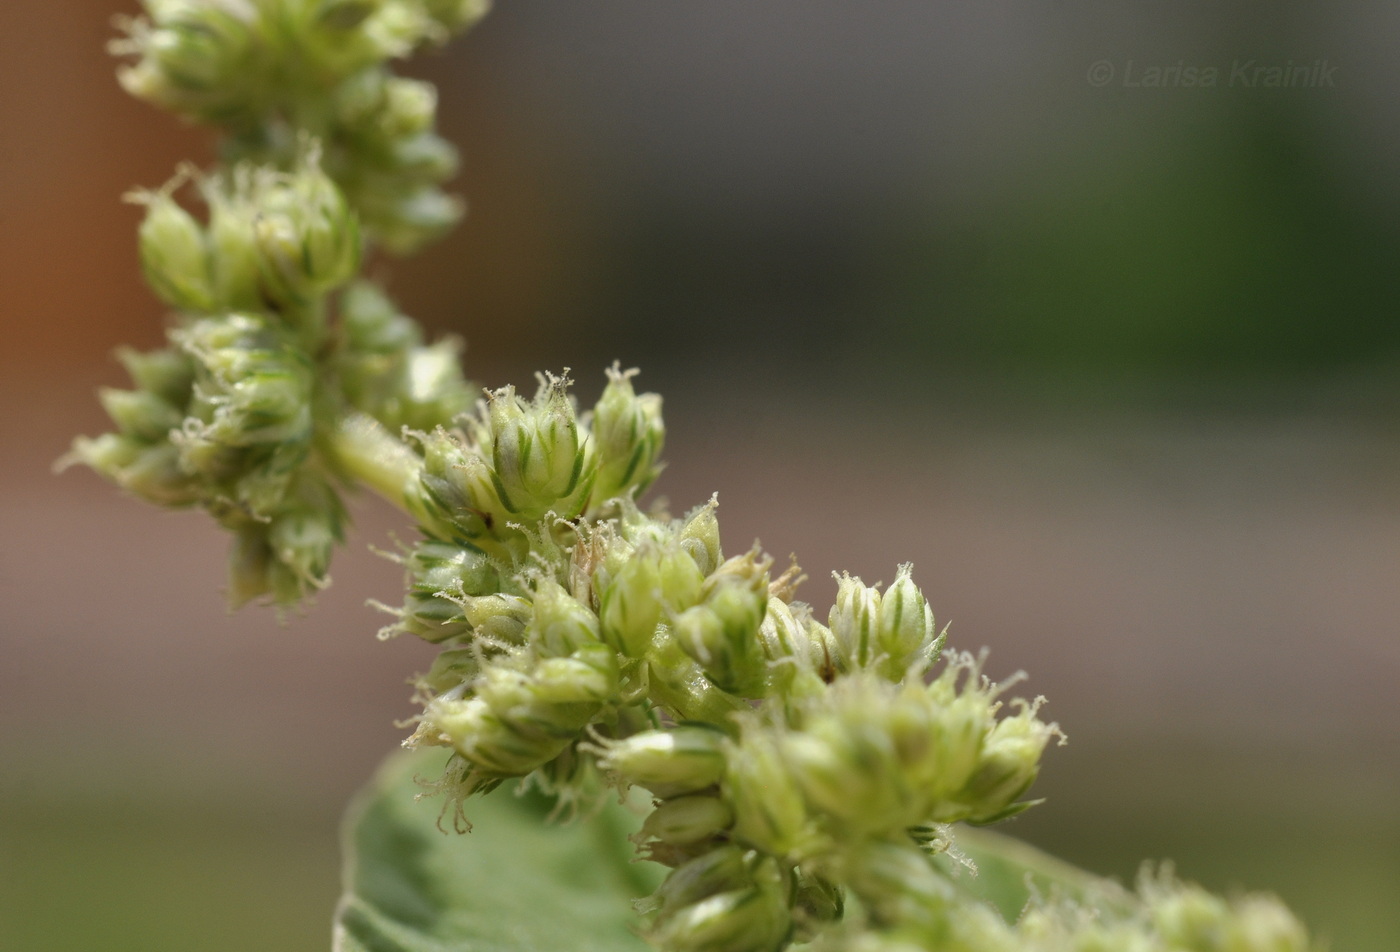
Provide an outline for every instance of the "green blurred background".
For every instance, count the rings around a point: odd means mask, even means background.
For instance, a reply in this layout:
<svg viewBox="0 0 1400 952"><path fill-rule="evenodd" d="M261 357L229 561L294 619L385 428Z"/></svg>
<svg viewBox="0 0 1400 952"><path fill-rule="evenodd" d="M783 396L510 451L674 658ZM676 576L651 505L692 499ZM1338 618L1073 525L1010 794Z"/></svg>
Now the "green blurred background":
<svg viewBox="0 0 1400 952"><path fill-rule="evenodd" d="M998 2L723 0L682 5L630 0L504 0L477 32L410 68L440 83L444 130L462 146L469 219L451 239L391 271L393 292L432 328L468 337L468 370L492 387L569 365L587 403L616 357L667 397L671 467L658 488L682 510L718 491L730 550L758 537L779 556L794 550L813 577L802 595L825 611L836 567L885 581L908 559L959 647L991 646L993 675L1026 669L1073 741L1048 753L1039 806L1009 829L1093 869L1130 880L1142 859L1167 857L1209 887L1277 890L1341 951L1392 952L1400 941L1400 337L1394 264L1400 256L1399 9L1382 4ZM411 643L378 644L366 597L397 598L398 568L367 551L409 530L370 500L319 606L280 625L269 611L224 612L219 591L224 540L199 517L152 513L80 471L55 479L47 469L74 434L103 428L93 388L123 383L110 349L158 342L162 315L137 278L128 187L161 183L180 160L210 156L204 136L120 95L102 50L112 15L135 7L110 0L8 0L0 14L0 428L0 948L22 950L325 949L337 882L336 822L345 801L402 734L391 722L411 713L404 679L428 657ZM1321 65L1332 84L1273 88L1229 82L1235 63ZM1215 88L1133 86L1150 67L1218 67Z"/></svg>

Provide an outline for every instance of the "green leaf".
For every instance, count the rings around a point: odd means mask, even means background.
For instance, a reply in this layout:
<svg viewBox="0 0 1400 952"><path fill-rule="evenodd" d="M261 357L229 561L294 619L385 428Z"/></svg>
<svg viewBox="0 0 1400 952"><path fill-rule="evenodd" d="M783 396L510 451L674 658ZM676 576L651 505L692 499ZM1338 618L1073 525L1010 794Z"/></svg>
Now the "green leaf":
<svg viewBox="0 0 1400 952"><path fill-rule="evenodd" d="M1044 897L1055 893L1074 899L1081 899L1091 892L1097 896L1104 882L1096 876L1014 838L986 830L960 826L955 828L955 847L976 865L976 873L960 867L947 853L936 856L935 862L953 877L961 890L994 906L1010 922L1015 922L1031 897L1033 890Z"/></svg>
<svg viewBox="0 0 1400 952"><path fill-rule="evenodd" d="M436 778L442 771L445 753L392 757L350 808L345 829L345 891L335 916L334 952L645 952L647 945L630 931L635 919L630 900L649 893L659 880L660 868L632 862L633 850L625 837L639 826L639 819L614 802L589 819L566 823L548 821L550 803L540 795L515 796L512 784L467 803L474 831L461 835L439 831L440 798L414 799L422 791L414 777Z"/></svg>

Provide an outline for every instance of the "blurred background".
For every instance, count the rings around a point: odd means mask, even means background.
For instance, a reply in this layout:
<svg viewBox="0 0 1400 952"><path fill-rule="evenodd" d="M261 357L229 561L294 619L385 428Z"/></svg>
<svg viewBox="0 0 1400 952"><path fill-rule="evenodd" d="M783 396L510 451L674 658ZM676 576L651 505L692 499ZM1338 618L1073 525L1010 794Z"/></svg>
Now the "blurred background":
<svg viewBox="0 0 1400 952"><path fill-rule="evenodd" d="M1097 871L1131 880L1142 858L1166 858L1210 888L1276 890L1341 952L1390 952L1400 946L1400 335L1394 265L1400 255L1400 7L1385 4L1028 2L504 0L476 32L410 68L440 85L444 133L461 145L469 219L453 237L392 271L393 293L434 331L464 334L473 379L492 387L568 365L590 404L612 359L644 368L639 382L666 395L671 467L657 488L681 511L719 492L727 548L796 552L812 577L801 595L826 612L837 568L885 581L907 560L958 647L989 646L994 677L1025 669L1072 741L1048 753L1038 792L1049 799L1008 829ZM336 828L344 802L403 734L392 722L412 713L404 680L429 657L409 642L379 643L365 598L398 599L399 569L369 551L411 530L370 499L317 607L280 623L270 610L225 611L220 590L225 539L199 515L155 513L84 472L49 473L73 435L105 429L94 388L126 384L110 350L159 343L163 314L138 279L128 187L163 183L180 160L210 158L206 136L119 94L103 49L113 15L136 7L116 0L8 0L0 10L0 700L0 947L19 950L323 949L338 887Z"/></svg>

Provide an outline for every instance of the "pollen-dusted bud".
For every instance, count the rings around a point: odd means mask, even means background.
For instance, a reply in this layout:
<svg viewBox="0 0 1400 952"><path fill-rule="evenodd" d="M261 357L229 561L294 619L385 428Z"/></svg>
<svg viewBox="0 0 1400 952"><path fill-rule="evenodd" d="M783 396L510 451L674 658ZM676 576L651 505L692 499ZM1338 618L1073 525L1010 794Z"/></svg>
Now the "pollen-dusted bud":
<svg viewBox="0 0 1400 952"><path fill-rule="evenodd" d="M880 598L877 643L881 657L880 668L893 681L902 680L912 665L922 663L937 655L944 641L936 629L933 615L924 596L911 580L912 565L906 564L899 567L895 582L888 587Z"/></svg>
<svg viewBox="0 0 1400 952"><path fill-rule="evenodd" d="M688 725L669 729L643 732L609 745L600 764L627 782L643 787L660 797L671 797L700 791L717 783L724 774L725 760L723 747L724 735L716 729Z"/></svg>
<svg viewBox="0 0 1400 952"><path fill-rule="evenodd" d="M655 394L636 395L630 380L637 370L621 371L615 363L608 371L609 383L594 410L591 425L598 458L598 473L595 494L598 499L605 500L620 496L637 497L653 482L660 471L658 462L665 434L661 413L661 398Z"/></svg>
<svg viewBox="0 0 1400 952"><path fill-rule="evenodd" d="M293 175L266 179L258 193L259 213L254 222L254 235L263 287L270 296L285 305L303 305L348 281L359 267L361 243L357 218L337 186L320 169L318 156L313 152Z"/></svg>
<svg viewBox="0 0 1400 952"><path fill-rule="evenodd" d="M713 796L697 794L669 799L660 803L646 819L637 836L638 840L654 839L665 845L685 846L703 841L727 829L733 822L733 813L723 801Z"/></svg>
<svg viewBox="0 0 1400 952"><path fill-rule="evenodd" d="M874 660L879 650L877 640L880 621L880 594L877 589L864 585L859 578L843 573L837 576L838 592L828 623L841 653L845 660L856 667L865 667Z"/></svg>
<svg viewBox="0 0 1400 952"><path fill-rule="evenodd" d="M134 200L146 205L146 214L138 231L141 262L148 284L165 302L178 309L201 313L213 310L216 302L210 268L210 257L204 230L191 214L176 202L167 189L156 193L139 193Z"/></svg>
<svg viewBox="0 0 1400 952"><path fill-rule="evenodd" d="M534 611L528 632L530 643L545 656L566 656L586 646L599 644L600 630L597 616L552 579L544 579L537 585L534 595Z"/></svg>

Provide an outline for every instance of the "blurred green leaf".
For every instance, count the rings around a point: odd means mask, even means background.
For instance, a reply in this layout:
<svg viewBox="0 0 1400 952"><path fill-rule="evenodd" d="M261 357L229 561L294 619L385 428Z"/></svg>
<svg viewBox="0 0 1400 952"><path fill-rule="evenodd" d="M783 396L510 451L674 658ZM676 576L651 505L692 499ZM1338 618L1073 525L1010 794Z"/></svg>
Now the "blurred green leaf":
<svg viewBox="0 0 1400 952"><path fill-rule="evenodd" d="M422 791L414 777L437 777L445 755L392 757L352 807L347 820L345 890L335 920L334 952L551 952L564 948L580 952L643 952L647 946L630 931L635 919L630 900L650 892L657 880L644 865L632 863L633 850L626 838L640 823L623 807L611 802L591 818L571 823L549 822L550 802L537 795L515 796L509 787L468 803L473 832L459 835L438 830L441 799L414 800Z"/></svg>
<svg viewBox="0 0 1400 952"><path fill-rule="evenodd" d="M946 854L938 855L936 862L953 877L962 890L994 906L1008 922L1015 922L1031 897L1033 890L1042 897L1056 892L1070 898L1079 898L1099 882L1095 876L1012 837L982 829L957 827L955 846L976 868L976 872L966 869Z"/></svg>

